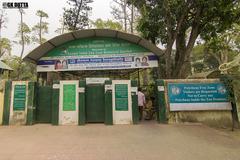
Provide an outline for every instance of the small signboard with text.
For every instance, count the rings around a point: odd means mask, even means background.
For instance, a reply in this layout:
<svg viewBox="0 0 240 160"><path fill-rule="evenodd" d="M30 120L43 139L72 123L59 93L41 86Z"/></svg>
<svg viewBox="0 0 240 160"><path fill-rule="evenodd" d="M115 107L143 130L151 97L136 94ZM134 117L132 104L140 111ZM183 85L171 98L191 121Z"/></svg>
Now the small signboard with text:
<svg viewBox="0 0 240 160"><path fill-rule="evenodd" d="M170 108L170 111L181 111L202 110L230 110L232 109L231 104L228 99L228 93L223 83L218 82L208 83L194 83L172 82L167 84L168 92L168 100Z"/></svg>
<svg viewBox="0 0 240 160"><path fill-rule="evenodd" d="M64 84L63 87L63 111L75 111L76 109L76 85L74 84Z"/></svg>
<svg viewBox="0 0 240 160"><path fill-rule="evenodd" d="M128 111L128 85L126 84L116 84L115 87L115 107L117 111Z"/></svg>
<svg viewBox="0 0 240 160"><path fill-rule="evenodd" d="M13 110L16 111L23 111L25 110L26 100L26 85L15 85L14 88L14 93L13 106Z"/></svg>

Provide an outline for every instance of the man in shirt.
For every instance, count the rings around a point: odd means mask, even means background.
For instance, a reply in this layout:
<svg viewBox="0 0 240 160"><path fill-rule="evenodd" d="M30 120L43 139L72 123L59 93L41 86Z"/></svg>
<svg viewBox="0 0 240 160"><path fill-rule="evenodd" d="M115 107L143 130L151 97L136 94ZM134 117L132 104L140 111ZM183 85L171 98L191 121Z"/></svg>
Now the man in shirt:
<svg viewBox="0 0 240 160"><path fill-rule="evenodd" d="M139 115L140 115L139 120L142 120L143 112L143 108L144 108L146 103L145 98L145 96L143 92L142 94L142 90L139 86L138 91L138 101Z"/></svg>

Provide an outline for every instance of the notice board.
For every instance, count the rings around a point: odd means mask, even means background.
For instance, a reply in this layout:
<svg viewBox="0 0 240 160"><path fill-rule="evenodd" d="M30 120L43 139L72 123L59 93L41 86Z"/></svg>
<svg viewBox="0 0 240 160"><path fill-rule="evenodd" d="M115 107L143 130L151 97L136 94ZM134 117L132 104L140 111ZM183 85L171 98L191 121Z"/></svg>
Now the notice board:
<svg viewBox="0 0 240 160"><path fill-rule="evenodd" d="M76 109L76 85L74 84L64 84L63 87L63 111L75 111Z"/></svg>
<svg viewBox="0 0 240 160"><path fill-rule="evenodd" d="M115 87L115 107L117 111L128 111L128 85L126 84L116 84Z"/></svg>
<svg viewBox="0 0 240 160"><path fill-rule="evenodd" d="M14 93L13 106L13 110L16 111L20 111L25 110L26 100L26 85L15 85L14 88Z"/></svg>

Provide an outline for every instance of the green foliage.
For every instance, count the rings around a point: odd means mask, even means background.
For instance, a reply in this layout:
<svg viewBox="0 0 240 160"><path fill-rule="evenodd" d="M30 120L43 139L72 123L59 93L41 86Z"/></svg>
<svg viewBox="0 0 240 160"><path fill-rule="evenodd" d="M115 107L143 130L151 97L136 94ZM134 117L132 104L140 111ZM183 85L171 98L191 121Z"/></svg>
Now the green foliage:
<svg viewBox="0 0 240 160"><path fill-rule="evenodd" d="M21 29L21 24L19 24L17 34L15 36L20 38L20 40L16 42L17 41L13 41L18 44L23 44L23 42L21 38L21 34L23 33L24 43L26 44L30 44L31 40L31 39L30 35L31 31L30 27L25 23L23 23L22 26L22 32Z"/></svg>
<svg viewBox="0 0 240 160"><path fill-rule="evenodd" d="M14 71L11 71L9 78L11 80L23 80L36 81L36 65L28 62L22 62L22 63L19 67L19 62L22 60L18 57L16 56L12 56L8 58L7 58L4 60L6 64L10 66L13 70ZM7 79L7 75L4 75L3 79Z"/></svg>
<svg viewBox="0 0 240 160"><path fill-rule="evenodd" d="M235 24L234 23L233 27L221 33L218 33L217 37L213 37L207 40L204 44L198 45L193 48L192 55L192 66L196 72L199 72L211 70L217 70L220 64L226 63L233 60L237 58L238 57L235 56L240 54L240 29L239 25Z"/></svg>
<svg viewBox="0 0 240 160"><path fill-rule="evenodd" d="M142 36L150 40L154 43L160 43L166 48L165 52L166 70L165 70L167 78L185 78L188 73L190 57L196 40L200 37L205 40L208 40L214 37L232 27L233 24L239 22L240 12L239 6L240 2L237 0L216 0L208 1L204 0L194 1L172 0L140 0L133 3L139 10L141 14L137 27ZM173 48L177 48L175 54L172 53Z"/></svg>
<svg viewBox="0 0 240 160"><path fill-rule="evenodd" d="M0 41L0 58L5 55L10 55L11 53L12 46L10 40L7 38L1 38Z"/></svg>
<svg viewBox="0 0 240 160"><path fill-rule="evenodd" d="M93 0L68 0L68 4L70 5L70 8L64 8L64 15L63 13L64 20L64 24L68 30L73 31L83 29L87 26L88 26L89 22L89 14L92 9L88 4L93 2Z"/></svg>
<svg viewBox="0 0 240 160"><path fill-rule="evenodd" d="M121 24L117 22L112 22L114 21L110 20L105 21L101 19L97 19L97 20L93 22L93 25L98 29L109 29L118 30L122 30L122 26Z"/></svg>
<svg viewBox="0 0 240 160"><path fill-rule="evenodd" d="M39 16L37 17L48 18L48 14L45 12L41 10L37 10L36 15Z"/></svg>
<svg viewBox="0 0 240 160"><path fill-rule="evenodd" d="M32 41L37 43L40 44L44 43L47 40L41 36L45 35L44 34L48 33L48 23L43 21L43 18L48 18L48 14L43 11L39 10L36 13L36 14L39 18L39 23L38 23L32 27L33 36L32 37Z"/></svg>
<svg viewBox="0 0 240 160"><path fill-rule="evenodd" d="M229 97L228 97L231 102L235 103L240 100L240 86L239 88L240 82L240 76L236 76L238 77L231 75L221 75L223 76L219 79L223 82L227 89L229 93Z"/></svg>

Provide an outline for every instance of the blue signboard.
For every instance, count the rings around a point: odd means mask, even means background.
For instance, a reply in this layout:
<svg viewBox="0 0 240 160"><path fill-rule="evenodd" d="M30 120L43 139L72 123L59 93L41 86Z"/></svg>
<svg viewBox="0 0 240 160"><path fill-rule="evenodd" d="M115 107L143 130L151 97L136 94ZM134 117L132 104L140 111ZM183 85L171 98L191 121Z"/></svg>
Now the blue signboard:
<svg viewBox="0 0 240 160"><path fill-rule="evenodd" d="M221 82L217 82L215 83L168 83L168 91L169 103L213 103L224 102L228 102L228 94L224 84L220 83Z"/></svg>

